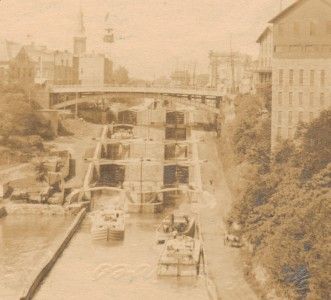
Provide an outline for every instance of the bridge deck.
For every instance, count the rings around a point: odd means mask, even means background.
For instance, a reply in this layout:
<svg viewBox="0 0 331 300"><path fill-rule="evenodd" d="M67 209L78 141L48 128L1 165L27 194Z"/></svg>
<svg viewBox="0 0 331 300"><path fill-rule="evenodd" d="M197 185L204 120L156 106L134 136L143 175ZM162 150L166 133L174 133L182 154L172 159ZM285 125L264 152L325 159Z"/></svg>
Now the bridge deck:
<svg viewBox="0 0 331 300"><path fill-rule="evenodd" d="M53 94L76 93L126 93L139 94L166 95L187 95L203 97L202 96L209 98L221 97L224 95L219 91L208 89L203 90L195 89L173 88L157 87L145 87L123 86L101 85L90 85L92 86L84 85L58 85L50 88L50 93Z"/></svg>

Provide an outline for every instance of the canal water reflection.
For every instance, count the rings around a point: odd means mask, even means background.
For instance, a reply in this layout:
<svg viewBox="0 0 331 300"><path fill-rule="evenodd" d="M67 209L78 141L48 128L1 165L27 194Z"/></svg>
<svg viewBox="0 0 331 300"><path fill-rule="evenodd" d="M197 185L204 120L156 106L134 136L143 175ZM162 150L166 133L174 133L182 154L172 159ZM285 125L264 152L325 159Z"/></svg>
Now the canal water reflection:
<svg viewBox="0 0 331 300"><path fill-rule="evenodd" d="M165 215L132 215L127 216L125 239L121 242L97 242L91 240L90 231L90 222L87 215L80 229L73 238L69 245L52 270L37 294L36 299L48 300L55 299L70 299L74 300L93 299L103 300L107 299L124 300L142 299L146 300L153 299L208 299L203 277L182 279L172 278L158 278L156 274L156 266L162 246L155 245L155 232L156 226Z"/></svg>
<svg viewBox="0 0 331 300"><path fill-rule="evenodd" d="M26 215L9 215L0 220L0 299L18 299L20 294L30 278L32 269L38 266L41 262L44 255L51 250L56 240L61 237L66 228L68 228L72 220L72 217L58 216Z"/></svg>

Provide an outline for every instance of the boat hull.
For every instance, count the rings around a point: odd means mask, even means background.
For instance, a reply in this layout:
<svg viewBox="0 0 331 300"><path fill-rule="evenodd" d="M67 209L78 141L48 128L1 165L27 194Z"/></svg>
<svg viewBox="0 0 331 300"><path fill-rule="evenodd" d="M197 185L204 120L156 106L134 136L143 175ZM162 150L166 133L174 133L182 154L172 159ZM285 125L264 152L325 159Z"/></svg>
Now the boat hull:
<svg viewBox="0 0 331 300"><path fill-rule="evenodd" d="M163 203L161 202L157 202L159 203L142 203L144 204L136 203L129 203L128 206L128 212L131 213L139 213L154 214L161 213L163 210Z"/></svg>

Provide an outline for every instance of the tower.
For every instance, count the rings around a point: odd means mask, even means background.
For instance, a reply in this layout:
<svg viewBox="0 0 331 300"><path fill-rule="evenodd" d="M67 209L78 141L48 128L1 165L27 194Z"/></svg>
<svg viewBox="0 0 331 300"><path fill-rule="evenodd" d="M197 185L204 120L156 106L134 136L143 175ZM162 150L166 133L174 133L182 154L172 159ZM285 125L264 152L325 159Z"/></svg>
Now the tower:
<svg viewBox="0 0 331 300"><path fill-rule="evenodd" d="M113 63L111 57L111 45L113 44L114 40L114 36L113 29L110 22L109 13L107 13L105 17L105 33L103 37L104 48L105 58L104 79L104 83L109 85L112 81L113 73Z"/></svg>
<svg viewBox="0 0 331 300"><path fill-rule="evenodd" d="M103 39L104 44L105 48L105 54L108 59L111 59L111 46L113 42L114 44L114 36L113 29L111 25L110 19L110 15L108 12L105 17L105 33Z"/></svg>
<svg viewBox="0 0 331 300"><path fill-rule="evenodd" d="M74 38L74 56L78 57L86 53L86 35L84 23L84 17L81 5L80 8L78 16L77 25Z"/></svg>

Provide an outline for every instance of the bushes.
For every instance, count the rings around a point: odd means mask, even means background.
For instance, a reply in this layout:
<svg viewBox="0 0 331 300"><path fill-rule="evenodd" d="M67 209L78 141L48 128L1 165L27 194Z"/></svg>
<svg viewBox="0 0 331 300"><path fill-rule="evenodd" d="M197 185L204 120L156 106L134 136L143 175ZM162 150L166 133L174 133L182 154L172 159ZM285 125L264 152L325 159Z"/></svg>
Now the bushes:
<svg viewBox="0 0 331 300"><path fill-rule="evenodd" d="M0 93L0 135L6 138L13 135L23 136L32 135L38 135L44 138L48 139L53 137L49 124L38 117L34 109L32 104L28 102L24 94L18 90L19 91L15 92L8 87L8 89Z"/></svg>
<svg viewBox="0 0 331 300"><path fill-rule="evenodd" d="M36 114L34 103L29 101L20 87L12 85L13 86L0 86L0 142L3 147L1 152L7 157L0 159L0 164L4 163L8 164L28 161L32 156L37 155L41 151L43 151L43 139L53 139L53 134L49 123Z"/></svg>

